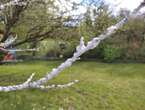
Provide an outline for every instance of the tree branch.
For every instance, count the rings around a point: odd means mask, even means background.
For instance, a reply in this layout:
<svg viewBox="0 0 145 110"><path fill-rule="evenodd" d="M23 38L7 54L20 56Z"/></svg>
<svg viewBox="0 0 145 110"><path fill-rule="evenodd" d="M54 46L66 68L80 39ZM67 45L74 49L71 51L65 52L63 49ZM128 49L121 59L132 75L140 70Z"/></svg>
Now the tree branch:
<svg viewBox="0 0 145 110"><path fill-rule="evenodd" d="M101 41L107 38L114 33L119 29L127 22L128 22L129 18L129 16L125 18L115 25L111 26L108 28L107 29L104 33L99 36L94 38L85 45L83 37L81 38L80 43L76 48L76 51L73 55L73 57L68 59L57 67L58 68L54 68L51 72L46 74L47 75L43 77L36 81L31 81L33 77L33 74L30 78L29 77L27 81L21 84L12 86L0 86L0 91L2 92L6 92L11 91L20 90L28 88L45 88L45 86L42 86L50 80L55 77L61 72L65 69L69 67L76 61L80 58L81 55L90 50L93 49L99 45ZM132 13L135 14L142 8L138 8ZM49 85L48 88L50 87L51 88ZM71 85L70 83L69 85Z"/></svg>

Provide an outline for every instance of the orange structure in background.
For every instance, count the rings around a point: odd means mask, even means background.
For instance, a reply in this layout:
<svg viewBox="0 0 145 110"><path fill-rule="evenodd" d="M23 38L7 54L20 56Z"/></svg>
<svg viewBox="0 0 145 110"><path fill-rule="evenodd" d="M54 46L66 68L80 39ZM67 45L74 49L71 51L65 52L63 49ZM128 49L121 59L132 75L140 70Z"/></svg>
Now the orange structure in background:
<svg viewBox="0 0 145 110"><path fill-rule="evenodd" d="M9 53L7 53L4 57L3 61L10 61L15 60L15 59L14 55L13 55Z"/></svg>
<svg viewBox="0 0 145 110"><path fill-rule="evenodd" d="M15 55L12 54L11 52L7 51L7 49L5 49L5 47L3 47L2 45L0 45L0 53L4 53L5 54L3 58L2 61L12 61L12 60L15 60ZM0 42L2 39L4 35L4 32L2 30L0 30ZM17 35L14 33L13 32L10 33L10 35ZM2 43L1 43L2 44Z"/></svg>

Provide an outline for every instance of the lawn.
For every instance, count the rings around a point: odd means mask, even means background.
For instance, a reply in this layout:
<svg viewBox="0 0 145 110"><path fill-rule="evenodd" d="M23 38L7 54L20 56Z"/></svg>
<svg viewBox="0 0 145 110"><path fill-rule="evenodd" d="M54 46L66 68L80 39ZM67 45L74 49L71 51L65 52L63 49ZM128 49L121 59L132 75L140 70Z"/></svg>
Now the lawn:
<svg viewBox="0 0 145 110"><path fill-rule="evenodd" d="M11 92L6 93L0 92L0 110L145 110L145 64L111 64L99 63L91 61L81 61L76 63L71 67L65 70L58 76L49 82L47 84L63 84L76 79L80 80L80 82L76 84L71 87L63 89L55 89L47 90L43 91L38 89L32 89L19 91ZM43 76L47 72L51 71L52 68L55 67L61 63L61 61L52 61L44 62L33 61L35 62L30 62L15 64L0 65L0 85L18 84L24 81L29 77L31 73L36 72L35 80Z"/></svg>

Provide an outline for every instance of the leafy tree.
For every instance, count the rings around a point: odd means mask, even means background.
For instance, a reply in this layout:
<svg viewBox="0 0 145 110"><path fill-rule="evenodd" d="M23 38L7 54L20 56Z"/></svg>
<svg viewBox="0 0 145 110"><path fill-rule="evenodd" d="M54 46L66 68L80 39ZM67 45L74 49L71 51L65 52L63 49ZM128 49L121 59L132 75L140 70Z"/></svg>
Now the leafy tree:
<svg viewBox="0 0 145 110"><path fill-rule="evenodd" d="M27 3L28 4L24 6L20 6L16 5L5 8L1 14L1 17L4 18L3 21L0 26L1 26L1 29L4 30L4 36L2 40L1 39L2 42L6 40L8 38L9 34L11 31L15 31L18 35L19 37L18 41L14 44L14 46L18 46L25 43L32 43L34 47L34 45L38 42L48 38L63 38L68 40L74 36L78 37L77 34L77 29L75 26L74 28L66 26L63 24L69 19L67 19L62 15L66 12L63 13L59 11L59 7L55 5L55 1L38 0L31 2L30 0L30 2L26 0L20 0ZM3 3L6 1L0 1ZM68 35L68 38L65 37ZM71 31L71 35L70 33Z"/></svg>

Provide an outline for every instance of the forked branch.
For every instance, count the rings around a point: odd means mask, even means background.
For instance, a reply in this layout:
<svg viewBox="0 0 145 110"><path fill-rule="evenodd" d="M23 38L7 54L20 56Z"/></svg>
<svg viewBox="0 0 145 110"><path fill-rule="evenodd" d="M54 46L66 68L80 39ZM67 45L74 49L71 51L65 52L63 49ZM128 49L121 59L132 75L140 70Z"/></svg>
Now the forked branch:
<svg viewBox="0 0 145 110"><path fill-rule="evenodd" d="M94 38L85 45L83 36L80 41L80 44L76 47L76 51L73 55L73 57L68 59L57 67L58 68L54 68L51 72L46 74L46 76L45 76L40 79L36 81L32 81L32 79L34 75L34 74L31 75L27 80L27 81L21 84L12 86L0 86L0 91L6 92L11 91L20 90L28 88L32 88L47 89L58 87L59 88L68 87L76 83L77 82L78 82L77 80L73 82L63 85L58 85L44 86L44 84L48 82L50 80L55 77L65 69L71 66L73 63L79 59L80 59L80 56L86 52L92 49L93 49L99 45L101 41L107 38L114 33L119 29L129 20L130 16L132 16L132 15L136 15L136 14L142 7L142 5L141 5L137 7L131 15L129 16L128 16L122 20L118 23L114 25L109 27L104 33L99 36Z"/></svg>

